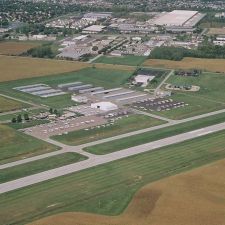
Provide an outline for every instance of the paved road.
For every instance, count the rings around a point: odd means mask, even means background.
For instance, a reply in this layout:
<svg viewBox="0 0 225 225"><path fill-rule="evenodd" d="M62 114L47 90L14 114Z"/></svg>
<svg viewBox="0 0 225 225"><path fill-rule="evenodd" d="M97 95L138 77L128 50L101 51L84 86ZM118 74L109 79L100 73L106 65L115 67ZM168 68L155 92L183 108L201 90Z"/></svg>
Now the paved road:
<svg viewBox="0 0 225 225"><path fill-rule="evenodd" d="M38 105L28 101L22 100L17 98L2 94L0 94L0 96L4 97L17 101L32 105L32 106L36 106L36 107L40 105Z"/></svg>
<svg viewBox="0 0 225 225"><path fill-rule="evenodd" d="M160 92L160 89L163 85L169 78L174 72L174 70L171 70L170 72L158 86L155 90L154 93L155 96L159 90Z"/></svg>
<svg viewBox="0 0 225 225"><path fill-rule="evenodd" d="M135 111L137 114L141 114L154 118L165 121L170 122L174 122L174 120L164 117L157 115L147 112L135 109L132 109L134 113Z"/></svg>
<svg viewBox="0 0 225 225"><path fill-rule="evenodd" d="M101 57L103 54L100 54L95 57L89 60L88 63L91 63Z"/></svg>
<svg viewBox="0 0 225 225"><path fill-rule="evenodd" d="M94 156L84 161L68 165L58 168L50 170L44 172L29 176L23 178L0 184L0 194L15 190L35 184L52 179L79 171L96 166L135 155L157 149L174 144L178 143L198 137L202 136L219 131L224 130L225 128L225 123L219 124L200 129L166 138L160 140L145 144L125 149L120 151L105 155L101 156Z"/></svg>

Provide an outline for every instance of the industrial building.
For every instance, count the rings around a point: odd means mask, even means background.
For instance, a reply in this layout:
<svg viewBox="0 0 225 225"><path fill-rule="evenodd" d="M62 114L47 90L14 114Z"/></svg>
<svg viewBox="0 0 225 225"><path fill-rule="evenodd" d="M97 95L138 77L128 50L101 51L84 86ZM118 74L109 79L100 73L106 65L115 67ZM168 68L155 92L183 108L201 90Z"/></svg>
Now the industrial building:
<svg viewBox="0 0 225 225"><path fill-rule="evenodd" d="M166 30L174 32L193 31L195 26L205 15L205 14L200 13L197 11L179 10L175 10L171 12L165 12L156 17L153 21L154 25L163 26L165 26Z"/></svg>
<svg viewBox="0 0 225 225"><path fill-rule="evenodd" d="M106 27L105 26L97 25L92 25L88 27L87 27L84 29L83 29L82 33L85 33L94 34L102 32Z"/></svg>

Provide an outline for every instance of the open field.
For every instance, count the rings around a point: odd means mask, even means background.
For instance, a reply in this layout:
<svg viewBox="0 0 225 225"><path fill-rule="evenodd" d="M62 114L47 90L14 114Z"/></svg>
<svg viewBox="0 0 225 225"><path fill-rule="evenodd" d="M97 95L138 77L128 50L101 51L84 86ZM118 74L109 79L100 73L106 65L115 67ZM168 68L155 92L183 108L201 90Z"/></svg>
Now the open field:
<svg viewBox="0 0 225 225"><path fill-rule="evenodd" d="M53 156L39 160L32 162L16 166L1 170L0 181L0 183L2 183L21 178L30 175L45 171L59 167L77 162L87 159L88 158L84 156L76 153L66 153L54 156Z"/></svg>
<svg viewBox="0 0 225 225"><path fill-rule="evenodd" d="M178 125L174 125L169 127L160 129L153 131L148 132L137 135L135 135L125 138L123 138L113 141L88 147L83 150L85 150L91 153L96 154L106 154L124 149L135 146L162 139L168 137L179 134L206 127L212 125L221 123L225 121L225 113L222 113L217 115L204 118L188 122L183 123Z"/></svg>
<svg viewBox="0 0 225 225"><path fill-rule="evenodd" d="M0 76L0 82L22 79L27 78L44 76L48 75L52 75L74 71L77 71L84 68L91 67L91 64L86 63L82 62L77 62L61 60L45 59L41 59L25 57L10 56L6 56L0 55L0 69L1 67ZM99 64L94 65L98 68L102 68L114 70L131 71L135 70L135 68L128 66L113 65Z"/></svg>
<svg viewBox="0 0 225 225"><path fill-rule="evenodd" d="M93 62L96 63L113 64L123 65L136 66L140 65L144 62L147 57L143 56L135 56L129 55L131 56L123 56L119 57L109 56L102 56Z"/></svg>
<svg viewBox="0 0 225 225"><path fill-rule="evenodd" d="M192 58L184 58L183 60L179 61L163 60L153 59L149 59L145 61L143 65L145 66L156 67L168 68L173 69L199 69L212 72L218 72L225 73L225 59L210 59Z"/></svg>
<svg viewBox="0 0 225 225"><path fill-rule="evenodd" d="M125 133L154 126L159 125L164 123L164 121L162 121L143 115L129 115L129 117L124 117L116 121L115 121L114 125L108 126L103 125L105 126L104 127L86 130L80 130L67 133L69 134L64 134L60 136L54 136L53 139L69 145L77 145L82 144L93 141L114 136Z"/></svg>
<svg viewBox="0 0 225 225"><path fill-rule="evenodd" d="M20 98L27 101L35 103L47 105L54 108L62 108L67 106L76 105L71 99L70 94L52 97L47 98L43 98L14 90L12 89L15 87L27 85L40 83L44 83L56 88L58 84L67 83L76 81L80 81L88 84L89 83L98 86L102 86L106 88L119 87L117 86L123 85L132 74L133 73L129 71L115 70L106 69L90 68L86 68L79 71L75 72L60 74L53 76L38 77L20 80L0 83L0 92L10 96Z"/></svg>
<svg viewBox="0 0 225 225"><path fill-rule="evenodd" d="M10 99L0 96L0 113L5 112L21 109L24 107L29 107L29 105L27 104L22 103L14 100Z"/></svg>
<svg viewBox="0 0 225 225"><path fill-rule="evenodd" d="M72 212L64 213L49 217L31 223L31 225L47 225L51 224L58 225L109 225L123 225L127 224L131 225L135 225L139 224L144 225L198 225L196 224L213 225L224 224L225 214L225 195L224 180L225 160L222 160L215 163L178 175L144 186L141 190L137 192L125 211L119 216L114 217L82 213L74 213Z"/></svg>
<svg viewBox="0 0 225 225"><path fill-rule="evenodd" d="M217 160L225 158L225 131L224 131L198 138L175 145L163 148L157 151L149 152L85 170L81 172L72 174L25 188L0 195L0 221L4 224L24 224L48 216L62 212L76 211L87 212L109 215L118 215L123 212L137 191L143 186L151 182L198 167Z"/></svg>
<svg viewBox="0 0 225 225"><path fill-rule="evenodd" d="M206 33L209 35L225 35L225 28L209 28L209 31Z"/></svg>
<svg viewBox="0 0 225 225"><path fill-rule="evenodd" d="M54 146L42 141L36 139L30 136L28 136L20 132L18 132L13 129L6 126L0 125L0 164L2 164L14 161L28 157L30 157L53 151L57 149L58 148Z"/></svg>
<svg viewBox="0 0 225 225"><path fill-rule="evenodd" d="M40 44L33 42L23 42L13 41L9 41L7 42L0 42L0 54L7 55L18 55L23 53L27 51L32 48L36 47Z"/></svg>

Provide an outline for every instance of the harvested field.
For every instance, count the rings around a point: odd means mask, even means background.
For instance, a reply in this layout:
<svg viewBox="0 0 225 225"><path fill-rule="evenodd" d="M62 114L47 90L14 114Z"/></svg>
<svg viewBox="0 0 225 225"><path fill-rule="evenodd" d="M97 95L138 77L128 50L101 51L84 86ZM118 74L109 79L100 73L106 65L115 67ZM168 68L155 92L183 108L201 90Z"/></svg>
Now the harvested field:
<svg viewBox="0 0 225 225"><path fill-rule="evenodd" d="M207 71L216 72L220 72L225 73L225 59L210 59L190 58L184 58L184 59L180 61L164 60L153 59L149 59L145 61L144 66L158 67L174 69L199 69Z"/></svg>
<svg viewBox="0 0 225 225"><path fill-rule="evenodd" d="M0 76L0 82L15 80L34 77L38 77L48 75L53 75L67 72L76 71L80 70L84 68L91 67L92 65L87 63L81 62L75 62L62 60L42 59L32 58L26 57L6 56L0 55L0 69L1 67ZM134 71L136 67L116 65L100 64L96 64L95 67L100 68L130 71Z"/></svg>
<svg viewBox="0 0 225 225"><path fill-rule="evenodd" d="M210 28L208 32L206 33L209 35L225 35L225 28Z"/></svg>
<svg viewBox="0 0 225 225"><path fill-rule="evenodd" d="M17 42L11 41L13 42L1 42L0 45L0 54L7 55L18 55L23 53L29 50L30 49L35 47L39 45L36 43L21 42Z"/></svg>
<svg viewBox="0 0 225 225"><path fill-rule="evenodd" d="M113 217L90 214L82 213L64 213L42 219L31 224L34 225L48 225L52 224L57 225L110 225L125 225L123 224L135 225L139 224L146 225L194 225L198 224L211 225L223 225L225 220L225 191L224 178L225 160L222 160L210 165L196 169L190 172L178 175L147 185L136 194L126 210L122 215Z"/></svg>

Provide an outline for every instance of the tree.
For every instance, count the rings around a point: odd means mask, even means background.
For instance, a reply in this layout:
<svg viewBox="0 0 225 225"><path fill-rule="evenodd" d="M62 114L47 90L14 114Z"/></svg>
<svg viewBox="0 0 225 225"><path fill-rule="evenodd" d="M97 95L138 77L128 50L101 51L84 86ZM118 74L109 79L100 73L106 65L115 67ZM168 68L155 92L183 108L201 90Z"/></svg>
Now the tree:
<svg viewBox="0 0 225 225"><path fill-rule="evenodd" d="M98 47L97 46L93 46L92 49L92 51L98 51Z"/></svg>
<svg viewBox="0 0 225 225"><path fill-rule="evenodd" d="M51 114L53 114L53 109L51 107L49 110L50 115Z"/></svg>
<svg viewBox="0 0 225 225"><path fill-rule="evenodd" d="M22 122L22 117L20 113L17 117L17 122L20 123Z"/></svg>
<svg viewBox="0 0 225 225"><path fill-rule="evenodd" d="M55 116L56 115L58 115L58 112L56 108L54 111Z"/></svg>
<svg viewBox="0 0 225 225"><path fill-rule="evenodd" d="M14 116L11 121L12 123L16 123L17 121L17 120Z"/></svg>
<svg viewBox="0 0 225 225"><path fill-rule="evenodd" d="M24 120L28 121L29 120L29 116L26 112L26 114L24 114Z"/></svg>

